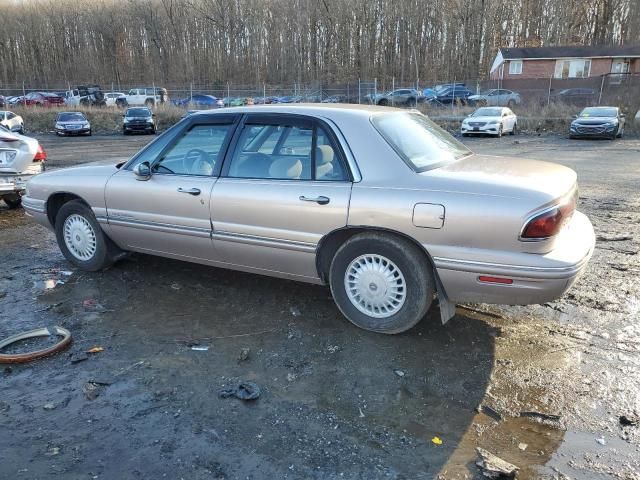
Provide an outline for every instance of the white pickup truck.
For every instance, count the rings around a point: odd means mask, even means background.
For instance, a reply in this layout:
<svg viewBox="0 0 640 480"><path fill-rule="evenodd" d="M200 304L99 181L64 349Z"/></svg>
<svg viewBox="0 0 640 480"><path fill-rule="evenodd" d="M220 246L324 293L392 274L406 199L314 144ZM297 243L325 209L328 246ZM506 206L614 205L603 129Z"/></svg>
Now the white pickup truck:
<svg viewBox="0 0 640 480"><path fill-rule="evenodd" d="M116 105L120 107L135 106L143 106L152 107L158 104L164 103L168 101L168 94L166 88L152 87L139 87L129 90L128 94L122 96L116 99Z"/></svg>

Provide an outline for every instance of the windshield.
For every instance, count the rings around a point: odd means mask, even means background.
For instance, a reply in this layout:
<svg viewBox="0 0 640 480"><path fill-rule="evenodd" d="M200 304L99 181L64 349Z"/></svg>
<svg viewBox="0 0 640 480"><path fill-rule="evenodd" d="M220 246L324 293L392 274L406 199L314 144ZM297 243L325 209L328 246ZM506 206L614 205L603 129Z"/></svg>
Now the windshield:
<svg viewBox="0 0 640 480"><path fill-rule="evenodd" d="M500 108L492 108L486 107L488 108L480 108L474 112L471 116L473 117L488 116L493 117L502 115L502 109Z"/></svg>
<svg viewBox="0 0 640 480"><path fill-rule="evenodd" d="M64 122L75 121L85 121L86 119L82 113L60 113L58 117L58 121Z"/></svg>
<svg viewBox="0 0 640 480"><path fill-rule="evenodd" d="M609 107L590 107L585 109L578 115L582 118L595 117L617 117L617 109Z"/></svg>
<svg viewBox="0 0 640 480"><path fill-rule="evenodd" d="M145 108L134 108L127 110L126 115L126 116L131 117L146 117L151 115L151 113L149 109Z"/></svg>
<svg viewBox="0 0 640 480"><path fill-rule="evenodd" d="M415 112L389 113L373 116L371 120L375 128L400 156L415 170L419 172L435 168L471 154L467 148L448 133L443 130L425 116Z"/></svg>

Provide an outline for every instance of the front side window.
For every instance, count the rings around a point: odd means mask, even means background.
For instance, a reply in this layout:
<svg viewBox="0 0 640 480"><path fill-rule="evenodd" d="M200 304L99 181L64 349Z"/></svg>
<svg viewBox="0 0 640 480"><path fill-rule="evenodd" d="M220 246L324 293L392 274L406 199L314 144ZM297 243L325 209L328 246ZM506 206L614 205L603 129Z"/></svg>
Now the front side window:
<svg viewBox="0 0 640 480"><path fill-rule="evenodd" d="M454 161L471 154L469 149L422 114L411 112L403 112L401 113L386 113L373 116L371 120L375 128L408 165L418 172L429 170Z"/></svg>
<svg viewBox="0 0 640 480"><path fill-rule="evenodd" d="M305 180L338 181L346 180L346 174L337 148L324 128L317 126L302 126L264 123L266 124L246 124L241 134L229 167L228 177L285 180Z"/></svg>
<svg viewBox="0 0 640 480"><path fill-rule="evenodd" d="M196 125L187 131L182 136L151 168L154 173L166 174L189 175L208 176L212 175L218 162L222 160L220 153L233 126L232 124L214 124L212 125Z"/></svg>
<svg viewBox="0 0 640 480"><path fill-rule="evenodd" d="M516 61L511 61L509 65L509 74L514 75L521 74L522 72L522 61L520 60L514 60Z"/></svg>

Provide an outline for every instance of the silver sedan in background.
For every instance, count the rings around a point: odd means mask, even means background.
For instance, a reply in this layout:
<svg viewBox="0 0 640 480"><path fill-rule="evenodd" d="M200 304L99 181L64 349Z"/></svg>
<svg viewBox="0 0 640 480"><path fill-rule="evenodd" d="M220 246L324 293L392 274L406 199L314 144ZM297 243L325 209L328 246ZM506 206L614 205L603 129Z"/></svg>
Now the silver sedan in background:
<svg viewBox="0 0 640 480"><path fill-rule="evenodd" d="M54 230L63 255L78 268L93 271L107 267L129 250L221 267L308 282L328 285L339 310L357 326L381 333L400 333L422 320L437 295L443 323L453 315L455 302L527 304L548 302L564 294L585 268L596 243L592 226L584 215L576 211L577 187L575 171L559 165L523 159L476 155L420 113L383 107L321 104L256 106L201 112L187 116L128 161L118 164L93 164L44 173L30 180L23 206L36 221Z"/></svg>

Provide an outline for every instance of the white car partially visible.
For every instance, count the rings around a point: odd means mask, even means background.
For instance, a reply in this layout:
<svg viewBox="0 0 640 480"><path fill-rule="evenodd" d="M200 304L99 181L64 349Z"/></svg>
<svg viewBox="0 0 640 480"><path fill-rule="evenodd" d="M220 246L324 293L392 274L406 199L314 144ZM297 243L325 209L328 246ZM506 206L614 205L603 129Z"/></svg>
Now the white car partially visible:
<svg viewBox="0 0 640 480"><path fill-rule="evenodd" d="M640 109L639 109L636 114L634 121L635 125L638 130L640 130Z"/></svg>
<svg viewBox="0 0 640 480"><path fill-rule="evenodd" d="M116 100L117 98L125 96L125 94L121 92L109 92L104 94L105 101L107 107L115 107L116 105Z"/></svg>
<svg viewBox="0 0 640 480"><path fill-rule="evenodd" d="M461 126L461 132L463 136L478 134L485 134L494 135L499 137L506 133L513 135L517 132L517 117L513 111L506 107L481 107L464 119Z"/></svg>
<svg viewBox="0 0 640 480"><path fill-rule="evenodd" d="M24 121L22 117L10 111L0 111L0 124L8 129L8 130L22 134L24 133Z"/></svg>
<svg viewBox="0 0 640 480"><path fill-rule="evenodd" d="M20 206L22 197L26 188L26 182L38 174L44 171L44 166L47 156L45 151L37 140L11 131L5 127L0 125L0 198L11 208L16 208Z"/></svg>

